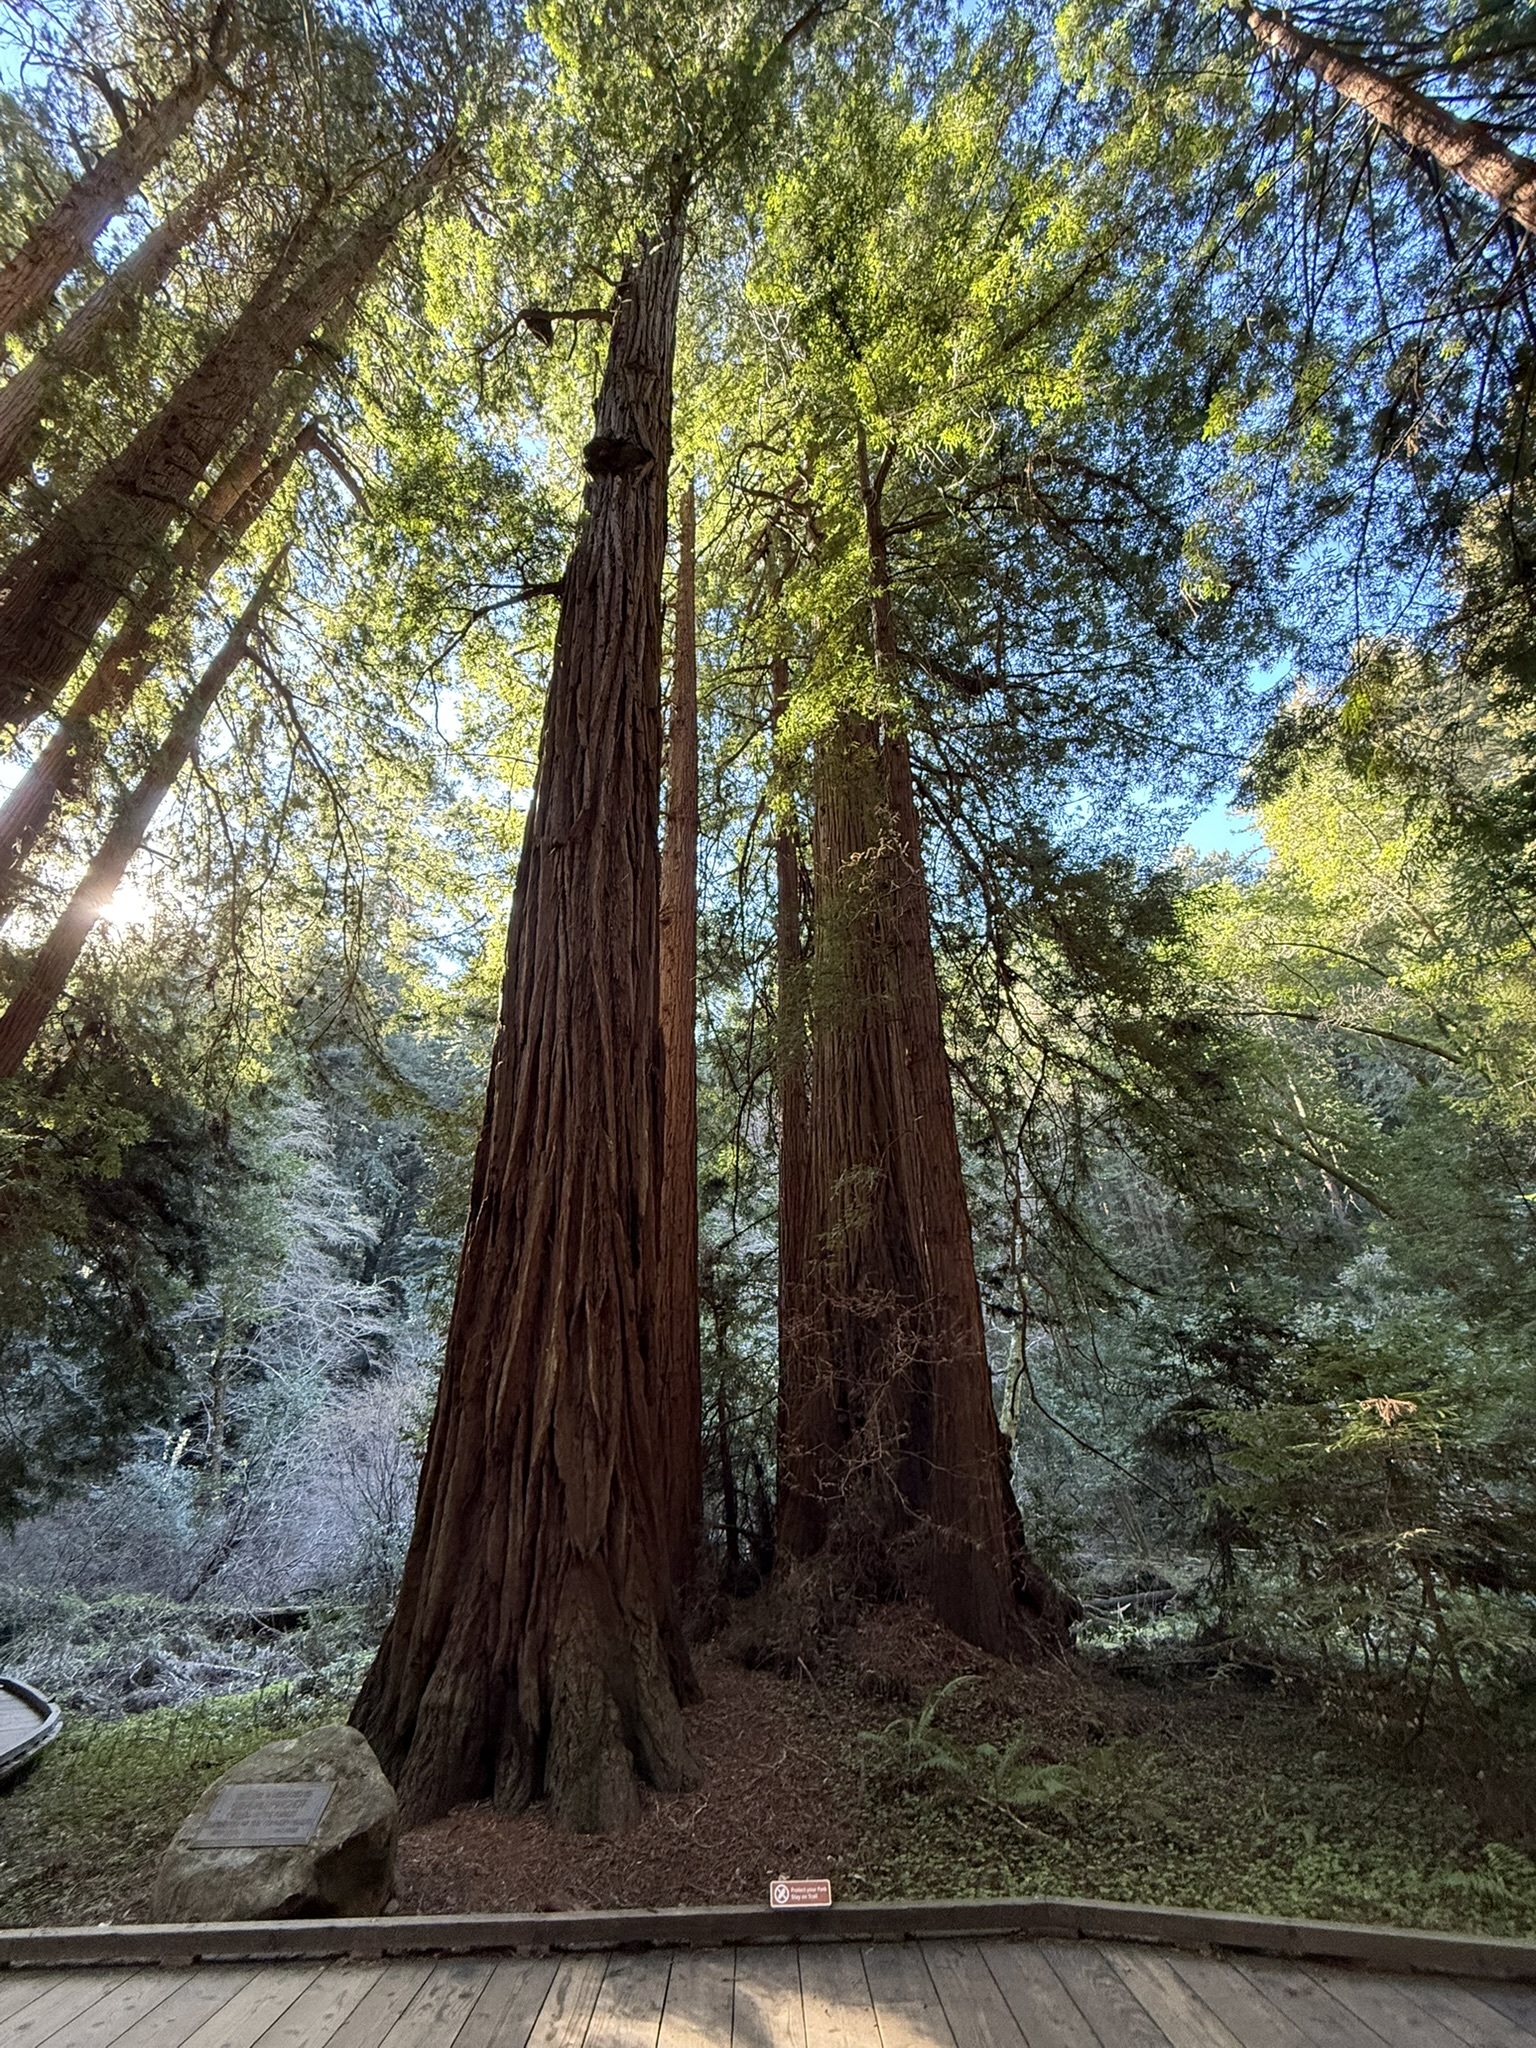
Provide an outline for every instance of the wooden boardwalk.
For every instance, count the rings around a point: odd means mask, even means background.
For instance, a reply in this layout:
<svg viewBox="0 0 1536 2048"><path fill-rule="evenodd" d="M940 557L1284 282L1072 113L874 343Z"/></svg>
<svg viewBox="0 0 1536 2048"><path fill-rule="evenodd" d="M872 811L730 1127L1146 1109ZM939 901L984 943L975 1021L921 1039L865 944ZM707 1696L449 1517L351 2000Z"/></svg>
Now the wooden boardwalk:
<svg viewBox="0 0 1536 2048"><path fill-rule="evenodd" d="M553 1959L289 1962L159 1968L12 1969L0 1975L0 2043L5 2048L1536 2048L1536 1987L1488 1980L1377 1975L1326 1964L1203 1955L1132 1944L960 1939L582 1954Z"/></svg>

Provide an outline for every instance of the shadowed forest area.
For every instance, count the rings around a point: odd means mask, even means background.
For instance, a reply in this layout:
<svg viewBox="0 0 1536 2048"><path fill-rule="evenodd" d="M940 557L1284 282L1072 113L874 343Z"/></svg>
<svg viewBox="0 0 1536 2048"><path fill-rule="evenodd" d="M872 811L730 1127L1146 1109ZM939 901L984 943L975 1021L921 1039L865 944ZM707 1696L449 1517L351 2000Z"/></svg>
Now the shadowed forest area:
<svg viewBox="0 0 1536 2048"><path fill-rule="evenodd" d="M16 0L0 27L0 1659L66 1709L63 1737L0 1795L0 1923L143 1918L156 1856L212 1773L283 1732L351 1718L401 1797L400 1903L426 1913L757 1898L781 1870L831 1875L838 1898L1054 1893L1536 1936L1536 153L1536 39L1515 0L1317 0L1292 10L1142 0L541 0Z"/></svg>

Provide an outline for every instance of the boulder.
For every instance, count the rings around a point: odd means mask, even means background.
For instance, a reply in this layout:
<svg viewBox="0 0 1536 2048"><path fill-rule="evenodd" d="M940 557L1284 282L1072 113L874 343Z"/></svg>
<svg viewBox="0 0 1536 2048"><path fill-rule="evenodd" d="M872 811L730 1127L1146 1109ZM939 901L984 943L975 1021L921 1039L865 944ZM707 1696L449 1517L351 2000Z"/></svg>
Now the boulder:
<svg viewBox="0 0 1536 2048"><path fill-rule="evenodd" d="M208 1788L161 1857L152 1898L152 1917L159 1922L219 1921L370 1916L382 1913L391 1898L398 1829L398 1803L366 1740L349 1726L331 1725L267 1745L237 1763ZM312 1785L332 1788L311 1841L293 1846L210 1846L199 1844L222 1792L241 1785Z"/></svg>

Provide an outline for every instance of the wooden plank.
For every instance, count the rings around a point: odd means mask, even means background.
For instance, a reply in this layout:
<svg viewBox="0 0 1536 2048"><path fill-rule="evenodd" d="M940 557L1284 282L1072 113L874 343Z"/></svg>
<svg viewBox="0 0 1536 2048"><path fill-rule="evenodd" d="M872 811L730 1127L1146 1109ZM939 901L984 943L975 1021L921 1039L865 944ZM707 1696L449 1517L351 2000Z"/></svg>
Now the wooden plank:
<svg viewBox="0 0 1536 2048"><path fill-rule="evenodd" d="M35 2040L39 2048L105 2048L141 2016L153 2010L187 1980L185 1970L145 1970L107 1992L103 1997L53 2031L33 2036L23 2028L11 2030L30 2045Z"/></svg>
<svg viewBox="0 0 1536 2048"><path fill-rule="evenodd" d="M729 2048L732 2036L736 1952L725 1949L683 1951L673 1956L657 2048Z"/></svg>
<svg viewBox="0 0 1536 2048"><path fill-rule="evenodd" d="M320 1975L320 1964L269 1965L257 1970L243 1991L187 2038L182 2048L252 2048L266 2029L298 1999Z"/></svg>
<svg viewBox="0 0 1536 2048"><path fill-rule="evenodd" d="M0 2021L7 2019L32 2003L60 1981L58 1973L39 1970L22 1970L9 1973L0 1978ZM104 1986L118 1979L125 1973L104 1970L93 1973Z"/></svg>
<svg viewBox="0 0 1536 2048"><path fill-rule="evenodd" d="M108 1997L133 1996L141 1978L151 1973L109 1970L51 1975L42 1997L30 2000L9 2022L6 2029L6 2048L33 2048L54 2036L68 2022ZM159 1996L165 1996L179 1979L177 1973L153 1973L162 1986Z"/></svg>
<svg viewBox="0 0 1536 2048"><path fill-rule="evenodd" d="M862 1956L853 1945L831 1944L801 1947L799 1951L801 1985L807 2048L880 2048L880 2036Z"/></svg>
<svg viewBox="0 0 1536 2048"><path fill-rule="evenodd" d="M382 1976L384 1967L375 1963L331 1964L258 2038L252 2048L325 2048L335 2033Z"/></svg>
<svg viewBox="0 0 1536 2048"><path fill-rule="evenodd" d="M1298 1968L1265 1960L1234 1960L1234 1967L1301 2031L1313 2048L1380 2048L1382 2038L1333 1997L1323 1985Z"/></svg>
<svg viewBox="0 0 1536 2048"><path fill-rule="evenodd" d="M1474 1992L1477 1997L1536 2037L1536 1991L1512 1984L1493 1984L1479 1981Z"/></svg>
<svg viewBox="0 0 1536 2048"><path fill-rule="evenodd" d="M189 2035L197 2031L209 2018L218 2015L250 1981L254 1973L249 1967L200 1969L188 1973L170 1995L118 2035L112 2036L116 2048L181 2048Z"/></svg>
<svg viewBox="0 0 1536 2048"><path fill-rule="evenodd" d="M607 1965L607 1956L589 1954L564 1959L557 1967L544 2003L529 2038L528 2048L581 2048Z"/></svg>
<svg viewBox="0 0 1536 2048"><path fill-rule="evenodd" d="M995 1941L978 1943L978 1949L1030 2048L1100 2048L1099 2038L1038 1946L1032 1943Z"/></svg>
<svg viewBox="0 0 1536 2048"><path fill-rule="evenodd" d="M1404 1994L1424 2007L1469 2048L1534 2048L1536 2036L1475 1994L1478 1987L1416 1979L1395 1980Z"/></svg>
<svg viewBox="0 0 1536 2048"><path fill-rule="evenodd" d="M384 2038L384 2048L450 2048L490 1978L494 1966L487 1962L457 1960L441 1964L434 1970Z"/></svg>
<svg viewBox="0 0 1536 2048"><path fill-rule="evenodd" d="M737 1949L731 2040L732 2048L807 2048L798 1952L794 1947L754 1950Z"/></svg>
<svg viewBox="0 0 1536 2048"><path fill-rule="evenodd" d="M1121 1980L1161 2032L1181 2048L1246 2048L1246 2044L1203 2002L1191 1986L1172 1969L1168 1959L1153 1950L1138 1950L1116 1945L1103 1945L1100 1951Z"/></svg>
<svg viewBox="0 0 1536 2048"><path fill-rule="evenodd" d="M1243 2044L1243 2048L1309 2048L1308 2039L1285 2013L1274 2005L1227 1960L1174 1953L1168 1956L1169 1964Z"/></svg>
<svg viewBox="0 0 1536 2048"><path fill-rule="evenodd" d="M585 2048L656 2048L672 1963L669 1951L611 1956L587 2031Z"/></svg>
<svg viewBox="0 0 1536 2048"><path fill-rule="evenodd" d="M1351 1972L1310 1968L1306 1972L1363 2023L1396 2048L1463 2048L1457 2037L1430 2012L1407 1996L1389 1980Z"/></svg>
<svg viewBox="0 0 1536 2048"><path fill-rule="evenodd" d="M400 2016L412 2002L423 1984L432 1973L433 1965L428 1961L398 1962L384 1966L373 1983L329 2038L329 2048L380 2048Z"/></svg>
<svg viewBox="0 0 1536 2048"><path fill-rule="evenodd" d="M1174 2048L1167 2037L1125 1985L1100 1948L1093 1942L1040 1944L1040 1952L1064 1984L1073 2001L1105 2048Z"/></svg>
<svg viewBox="0 0 1536 2048"><path fill-rule="evenodd" d="M956 2039L920 1947L914 1944L867 1947L864 1952L865 1974L875 2011L882 2048L956 2048Z"/></svg>
<svg viewBox="0 0 1536 2048"><path fill-rule="evenodd" d="M546 1998L556 1970L554 1959L502 1961L493 1965L490 1978L460 2033L454 2048L527 2048L528 2038Z"/></svg>
<svg viewBox="0 0 1536 2048"><path fill-rule="evenodd" d="M962 2048L1028 2048L1027 2042L977 1944L953 1941L923 1941L922 1952L951 2029Z"/></svg>

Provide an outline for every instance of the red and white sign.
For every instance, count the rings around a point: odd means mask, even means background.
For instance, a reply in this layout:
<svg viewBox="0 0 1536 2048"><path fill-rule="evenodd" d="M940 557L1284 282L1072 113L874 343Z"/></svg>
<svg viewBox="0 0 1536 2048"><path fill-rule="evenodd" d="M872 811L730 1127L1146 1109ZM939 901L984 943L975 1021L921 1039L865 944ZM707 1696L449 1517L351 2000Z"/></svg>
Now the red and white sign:
<svg viewBox="0 0 1536 2048"><path fill-rule="evenodd" d="M774 1908L829 1907L833 1901L830 1881L826 1879L799 1879L779 1878L769 1885L769 1904Z"/></svg>

